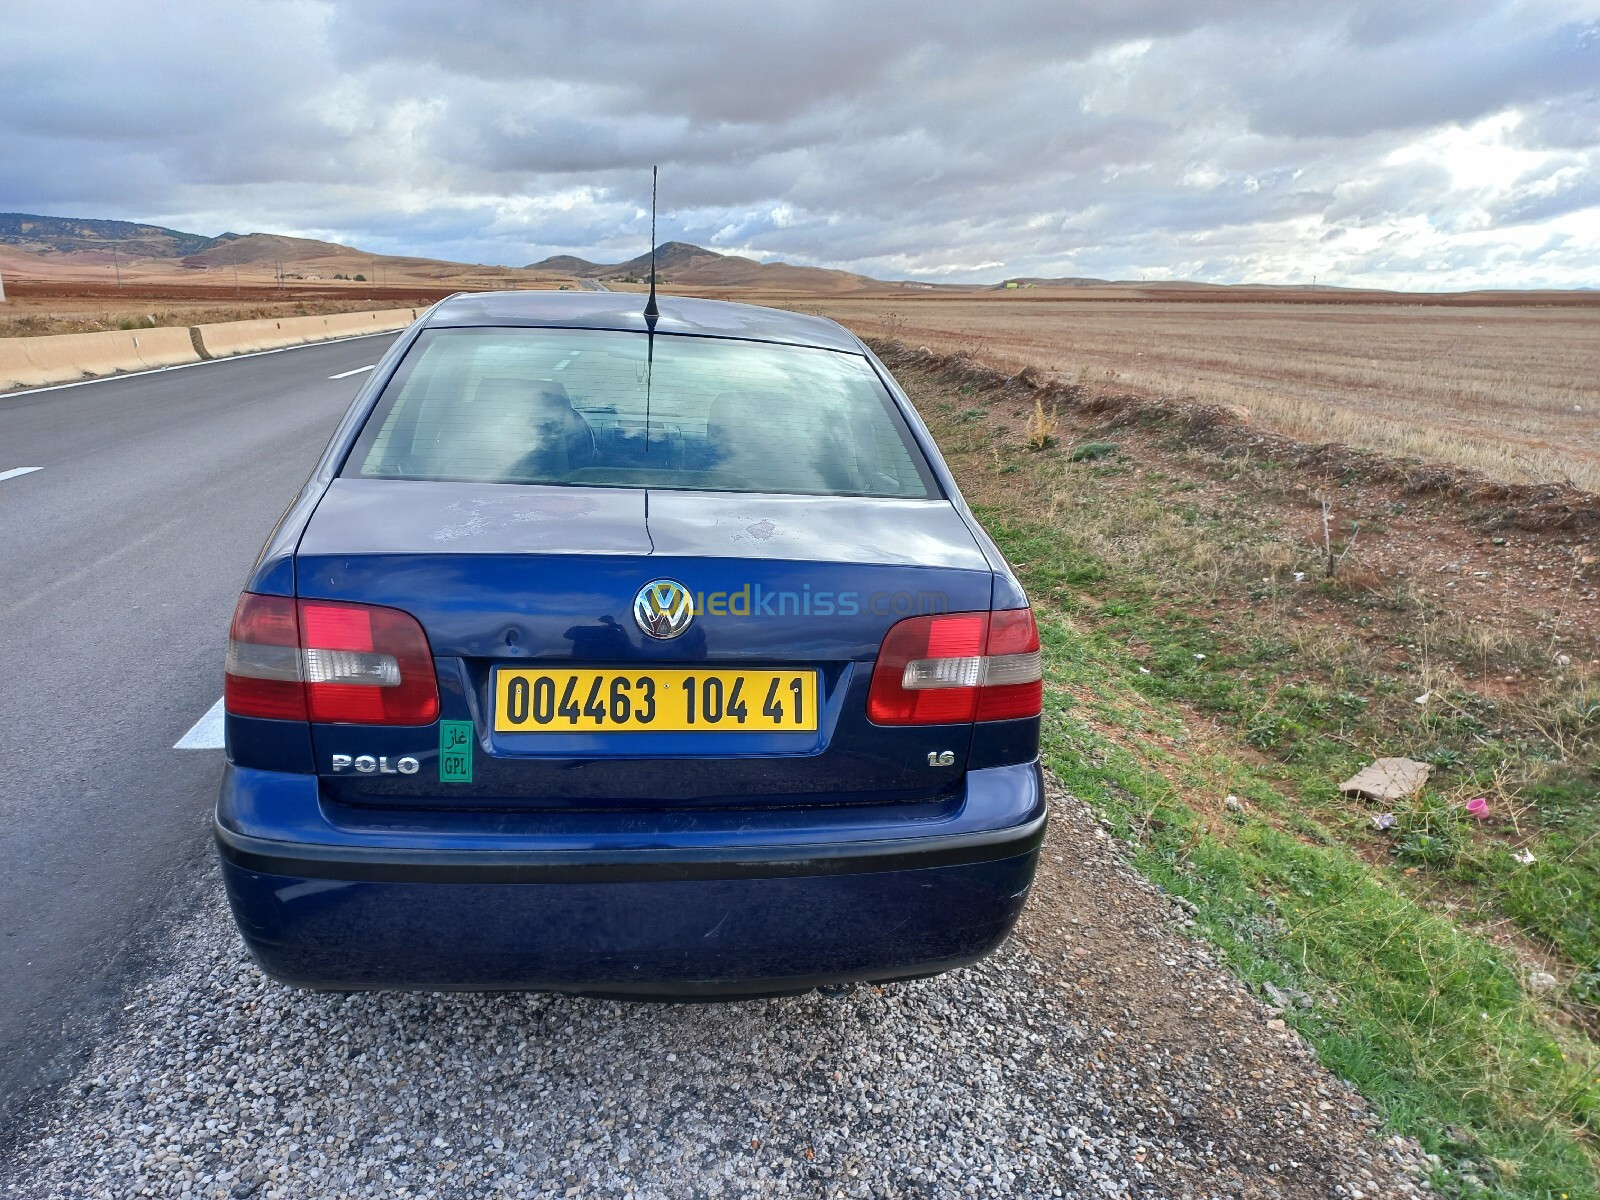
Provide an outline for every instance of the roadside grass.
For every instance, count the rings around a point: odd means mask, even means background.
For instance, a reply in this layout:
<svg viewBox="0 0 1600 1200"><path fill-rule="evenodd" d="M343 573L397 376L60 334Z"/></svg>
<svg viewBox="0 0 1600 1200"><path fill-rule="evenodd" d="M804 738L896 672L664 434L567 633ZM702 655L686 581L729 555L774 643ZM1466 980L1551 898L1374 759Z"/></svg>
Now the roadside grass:
<svg viewBox="0 0 1600 1200"><path fill-rule="evenodd" d="M1311 1007L1288 1006L1282 1016L1315 1046L1324 1064L1364 1092L1391 1127L1414 1136L1453 1169L1434 1182L1448 1193L1550 1198L1592 1194L1600 1129L1600 1058L1585 1037L1554 1022L1523 988L1520 971L1504 952L1436 914L1317 825L1254 767L1224 751L1195 742L1172 704L1143 697L1115 639L1051 610L1043 622L1051 695L1043 745L1048 765L1065 786L1107 818L1142 872L1192 905L1199 932L1220 947L1244 980L1307 996Z"/></svg>
<svg viewBox="0 0 1600 1200"><path fill-rule="evenodd" d="M1075 461L973 415L974 390L901 370L974 506L1027 585L1043 626L1047 672L1045 757L1060 780L1108 820L1142 870L1193 906L1198 931L1219 946L1243 979L1293 997L1283 1014L1396 1130L1415 1136L1444 1164L1437 1183L1446 1193L1554 1200L1600 1195L1600 804L1600 691L1579 671L1500 703L1467 689L1449 665L1472 653L1491 665L1539 658L1532 648L1494 639L1395 588L1374 591L1315 580L1316 547L1295 545L1248 496L1235 505L1191 502L1198 462L1174 446L1172 464L1105 452ZM1386 752L1431 760L1437 772L1419 799L1395 807L1393 829L1374 829L1377 808L1340 795L1337 782ZM1486 799L1488 820L1467 816L1466 800Z"/></svg>

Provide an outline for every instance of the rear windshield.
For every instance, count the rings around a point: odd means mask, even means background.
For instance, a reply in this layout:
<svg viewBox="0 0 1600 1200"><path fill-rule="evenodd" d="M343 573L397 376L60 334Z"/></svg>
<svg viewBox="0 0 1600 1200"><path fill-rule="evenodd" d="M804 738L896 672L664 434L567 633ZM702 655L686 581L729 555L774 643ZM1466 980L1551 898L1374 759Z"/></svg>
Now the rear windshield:
<svg viewBox="0 0 1600 1200"><path fill-rule="evenodd" d="M375 406L342 470L345 476L417 480L629 486L778 493L930 498L939 491L902 417L864 356L826 350L701 337L540 328L431 329L421 334Z"/></svg>

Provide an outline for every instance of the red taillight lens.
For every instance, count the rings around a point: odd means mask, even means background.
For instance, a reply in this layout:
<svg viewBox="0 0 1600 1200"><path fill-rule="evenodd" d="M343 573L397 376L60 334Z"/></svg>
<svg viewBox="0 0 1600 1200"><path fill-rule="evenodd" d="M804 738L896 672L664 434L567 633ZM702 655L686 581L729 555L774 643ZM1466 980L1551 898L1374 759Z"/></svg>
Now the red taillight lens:
<svg viewBox="0 0 1600 1200"><path fill-rule="evenodd" d="M332 723L420 725L433 723L439 713L437 683L427 639L416 619L399 610L346 602L289 599L246 593L236 609L230 639L225 690L225 709L235 715Z"/></svg>
<svg viewBox="0 0 1600 1200"><path fill-rule="evenodd" d="M352 603L301 600L299 608L305 678L310 718L314 723L354 723L400 725L429 725L437 718L439 706L436 677L426 637L419 623L410 615L394 609Z"/></svg>
<svg viewBox="0 0 1600 1200"><path fill-rule="evenodd" d="M964 613L915 617L898 622L887 632L875 665L868 703L869 720L886 725L963 723L975 720L977 685L981 668L987 613Z"/></svg>
<svg viewBox="0 0 1600 1200"><path fill-rule="evenodd" d="M224 699L227 712L243 716L306 721L307 711L301 676L301 664L295 603L291 598L244 593L237 604L230 630L226 667Z"/></svg>
<svg viewBox="0 0 1600 1200"><path fill-rule="evenodd" d="M942 614L911 618L895 624L886 635L874 669L868 702L868 718L879 725L946 724L1009 719L1039 715L1042 703L1042 680L1037 629L1030 609L997 612Z"/></svg>
<svg viewBox="0 0 1600 1200"><path fill-rule="evenodd" d="M983 685L980 689L977 720L988 721L1038 716L1042 710L1042 665L1037 625L1030 608L991 612Z"/></svg>

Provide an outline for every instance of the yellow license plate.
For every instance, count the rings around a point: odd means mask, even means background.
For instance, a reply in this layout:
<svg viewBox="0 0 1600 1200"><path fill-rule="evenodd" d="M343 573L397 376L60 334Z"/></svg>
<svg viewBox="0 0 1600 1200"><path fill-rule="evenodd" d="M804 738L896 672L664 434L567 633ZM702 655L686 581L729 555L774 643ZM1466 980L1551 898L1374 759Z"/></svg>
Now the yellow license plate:
<svg viewBox="0 0 1600 1200"><path fill-rule="evenodd" d="M818 688L816 671L724 670L546 670L526 668L500 668L495 675L494 730L500 733L555 732L804 732L818 729Z"/></svg>

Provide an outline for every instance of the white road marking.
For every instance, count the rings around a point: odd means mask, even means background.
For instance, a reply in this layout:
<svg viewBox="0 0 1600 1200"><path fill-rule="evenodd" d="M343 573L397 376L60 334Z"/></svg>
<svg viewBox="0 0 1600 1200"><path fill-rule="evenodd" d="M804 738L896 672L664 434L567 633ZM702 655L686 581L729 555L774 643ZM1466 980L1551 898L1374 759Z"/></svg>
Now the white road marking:
<svg viewBox="0 0 1600 1200"><path fill-rule="evenodd" d="M173 749L219 749L224 747L224 701L220 697L195 724L174 745Z"/></svg>
<svg viewBox="0 0 1600 1200"><path fill-rule="evenodd" d="M254 352L249 352L191 363L185 363L139 371L119 373L73 382L12 391L0 391L0 402L16 397L105 383L151 374L209 366L243 359L332 345L371 337L394 336L405 331L378 331Z"/></svg>
<svg viewBox="0 0 1600 1200"><path fill-rule="evenodd" d="M42 470L42 467L20 467L0 472L0 481L22 476Z"/></svg>
<svg viewBox="0 0 1600 1200"><path fill-rule="evenodd" d="M342 379L365 372L373 370L377 364L371 364L360 367L327 377L333 380Z"/></svg>

